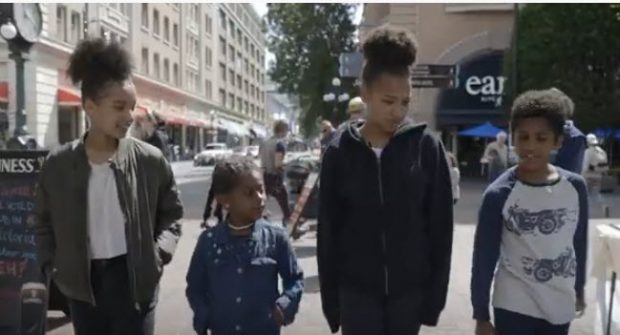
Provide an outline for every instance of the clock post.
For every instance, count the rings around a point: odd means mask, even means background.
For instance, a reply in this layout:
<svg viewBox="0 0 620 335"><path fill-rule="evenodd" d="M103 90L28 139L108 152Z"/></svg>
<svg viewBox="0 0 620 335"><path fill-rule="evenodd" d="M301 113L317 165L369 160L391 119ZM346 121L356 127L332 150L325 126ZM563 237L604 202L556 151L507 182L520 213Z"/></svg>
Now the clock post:
<svg viewBox="0 0 620 335"><path fill-rule="evenodd" d="M42 17L39 3L9 3L7 4L0 4L0 35L8 44L10 52L9 57L14 60L16 72L16 83L15 127L12 139L7 142L8 149L36 149L36 141L33 137L29 135L27 128L27 116L25 108L25 71L24 66L27 59L24 55L28 54L33 44L37 42L42 28Z"/></svg>

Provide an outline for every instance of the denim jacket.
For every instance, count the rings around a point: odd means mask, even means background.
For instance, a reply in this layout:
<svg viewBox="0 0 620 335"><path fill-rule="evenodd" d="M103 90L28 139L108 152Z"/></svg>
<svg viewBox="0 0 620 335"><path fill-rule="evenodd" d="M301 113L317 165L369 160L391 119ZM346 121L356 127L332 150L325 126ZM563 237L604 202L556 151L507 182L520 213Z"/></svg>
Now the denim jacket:
<svg viewBox="0 0 620 335"><path fill-rule="evenodd" d="M214 334L239 334L276 335L280 333L280 328L274 320L272 313L276 305L283 311L285 324L292 323L297 312L303 289L303 272L298 266L296 257L285 230L262 220L256 222L250 237L234 237L225 221L210 230L203 232L199 239L192 258L187 276L187 285L186 294L194 315L193 325L196 332L203 335L208 329ZM278 273L282 279L283 293L278 292Z"/></svg>

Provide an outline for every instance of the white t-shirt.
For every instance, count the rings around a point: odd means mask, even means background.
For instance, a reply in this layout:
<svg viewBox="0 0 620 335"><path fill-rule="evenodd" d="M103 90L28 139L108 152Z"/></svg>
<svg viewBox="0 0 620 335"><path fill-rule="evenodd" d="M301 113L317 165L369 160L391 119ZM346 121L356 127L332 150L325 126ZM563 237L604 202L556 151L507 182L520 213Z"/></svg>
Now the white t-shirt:
<svg viewBox="0 0 620 335"><path fill-rule="evenodd" d="M378 159L380 159L383 149L384 148L378 148L372 147L372 149Z"/></svg>
<svg viewBox="0 0 620 335"><path fill-rule="evenodd" d="M556 325L568 323L575 317L575 280L577 265L573 242L579 218L580 204L576 188L567 178L563 177L557 183L547 186L529 186L517 180L503 207L502 216L504 226L501 237L500 258L496 275L493 303L494 307L542 319Z"/></svg>
<svg viewBox="0 0 620 335"><path fill-rule="evenodd" d="M90 163L91 167L91 173L89 178L88 193L88 225L90 253L90 259L107 259L126 254L127 250L125 228L125 217L120 206L119 197L114 173L109 163L99 164Z"/></svg>

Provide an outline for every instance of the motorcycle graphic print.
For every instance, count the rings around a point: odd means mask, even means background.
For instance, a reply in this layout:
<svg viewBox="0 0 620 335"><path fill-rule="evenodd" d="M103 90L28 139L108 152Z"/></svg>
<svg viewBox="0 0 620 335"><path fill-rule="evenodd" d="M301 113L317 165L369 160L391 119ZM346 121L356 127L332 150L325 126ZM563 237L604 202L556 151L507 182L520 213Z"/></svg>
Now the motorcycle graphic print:
<svg viewBox="0 0 620 335"><path fill-rule="evenodd" d="M508 218L503 222L507 230L519 236L525 234L536 235L538 232L544 235L549 235L558 232L570 217L575 216L576 211L564 208L558 209L549 209L536 212L530 212L529 210L521 208L516 204L508 207Z"/></svg>
<svg viewBox="0 0 620 335"><path fill-rule="evenodd" d="M528 257L523 257L522 259L523 269L526 275L534 278L538 283L544 283L550 281L554 276L558 277L567 278L574 277L576 274L577 263L572 250L568 247L565 252L561 253L556 259L535 259Z"/></svg>

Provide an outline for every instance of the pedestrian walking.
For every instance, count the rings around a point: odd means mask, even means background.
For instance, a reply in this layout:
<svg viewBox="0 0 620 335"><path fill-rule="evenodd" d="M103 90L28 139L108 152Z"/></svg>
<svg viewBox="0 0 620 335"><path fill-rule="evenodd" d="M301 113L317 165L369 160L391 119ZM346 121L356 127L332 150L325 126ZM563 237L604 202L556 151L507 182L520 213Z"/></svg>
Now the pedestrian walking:
<svg viewBox="0 0 620 335"><path fill-rule="evenodd" d="M604 201L601 193L603 174L609 170L608 158L605 150L600 147L597 137L593 134L589 134L586 136L588 147L585 152L582 169L582 176L585 178L589 195L591 199L595 199L600 205L604 205Z"/></svg>
<svg viewBox="0 0 620 335"><path fill-rule="evenodd" d="M410 71L416 57L416 42L408 31L384 25L370 32L363 44L365 63L362 76L362 96L367 106L366 120L350 122L347 129L339 133L326 149L322 162L317 247L318 267L323 311L332 333L342 328L342 335L375 334L418 334L421 324L435 326L446 301L450 269L453 228L453 200L449 169L443 146L425 125L417 125L404 118L408 111L411 93Z"/></svg>
<svg viewBox="0 0 620 335"><path fill-rule="evenodd" d="M161 151L168 160L170 155L168 144L169 142L169 138L165 131L163 122L156 113L152 111L149 111L144 115L139 116L132 124L129 131L130 135L138 139L153 145Z"/></svg>
<svg viewBox="0 0 620 335"><path fill-rule="evenodd" d="M197 334L205 334L209 329L212 335L236 334L259 335L280 335L280 327L293 323L303 291L303 273L299 266L293 249L285 230L261 218L265 204L264 186L259 168L247 159L238 157L218 163L213 174L213 191L217 199L230 213L225 220L210 230L204 231L199 238L188 270L186 296L194 313L193 324ZM278 291L278 274L282 280L283 292Z"/></svg>
<svg viewBox="0 0 620 335"><path fill-rule="evenodd" d="M326 148L333 139L336 133L336 129L335 129L330 121L326 120L325 120L321 122L321 138L320 142L321 152L322 154Z"/></svg>
<svg viewBox="0 0 620 335"><path fill-rule="evenodd" d="M587 148L586 137L575 125L572 119L574 115L574 103L570 97L560 90L554 87L550 89L551 92L559 95L563 104L563 109L565 114L566 120L564 127L562 144L552 161L554 165L577 174L581 174L582 170L584 157L586 148Z"/></svg>
<svg viewBox="0 0 620 335"><path fill-rule="evenodd" d="M455 206L460 198L460 170L458 165L458 161L453 153L449 152L447 154L448 161L450 165L450 172L452 187L452 192Z"/></svg>
<svg viewBox="0 0 620 335"><path fill-rule="evenodd" d="M363 119L366 111L366 105L360 96L350 99L347 108L347 112L349 116L348 120L340 124L337 130L339 131L343 131L347 128L349 123L358 121Z"/></svg>
<svg viewBox="0 0 620 335"><path fill-rule="evenodd" d="M491 183L508 168L508 147L506 144L507 134L501 130L496 136L496 141L489 143L486 148L482 158L481 162L487 164L487 172L488 182Z"/></svg>
<svg viewBox="0 0 620 335"><path fill-rule="evenodd" d="M263 170L263 177L265 185L266 195L275 197L283 214L283 226L287 228L289 219L291 213L288 196L288 192L284 184L284 160L286 153L286 144L285 139L289 131L287 122L281 121L277 121L274 125L274 136L263 143L260 149L261 166Z"/></svg>
<svg viewBox="0 0 620 335"><path fill-rule="evenodd" d="M35 232L38 258L44 272L52 277L69 302L75 335L153 334L155 307L157 303L159 282L165 264L170 262L181 233L180 219L184 213L170 166L160 151L154 147L129 137L125 137L132 120L131 113L136 104L136 93L132 78L132 67L129 54L119 43L98 39L80 41L70 58L68 74L74 84L81 86L82 106L90 121L90 127L81 138L52 151L42 169L36 195L36 228Z"/></svg>
<svg viewBox="0 0 620 335"><path fill-rule="evenodd" d="M511 125L519 161L518 165L508 170L486 189L480 210L474 245L471 286L471 297L476 325L476 335L519 335L528 334L567 335L571 321L585 310L584 295L588 223L588 208L586 187L583 177L550 164L551 153L560 147L565 121L561 98L547 90L526 92L517 98L512 106ZM495 284L493 292L494 324L490 321L490 291L493 280Z"/></svg>

